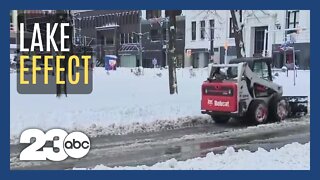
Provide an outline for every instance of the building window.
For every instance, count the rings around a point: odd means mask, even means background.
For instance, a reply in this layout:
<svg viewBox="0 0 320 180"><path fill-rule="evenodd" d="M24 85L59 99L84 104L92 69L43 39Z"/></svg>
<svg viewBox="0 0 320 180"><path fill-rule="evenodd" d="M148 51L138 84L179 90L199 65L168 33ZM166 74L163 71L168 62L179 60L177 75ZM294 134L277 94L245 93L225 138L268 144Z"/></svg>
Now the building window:
<svg viewBox="0 0 320 180"><path fill-rule="evenodd" d="M107 23L107 15L104 15L103 18L104 25L108 24Z"/></svg>
<svg viewBox="0 0 320 180"><path fill-rule="evenodd" d="M161 10L146 10L146 19L158 18L161 17Z"/></svg>
<svg viewBox="0 0 320 180"><path fill-rule="evenodd" d="M205 32L206 34L205 29L205 21L200 21L200 37L201 39L205 39Z"/></svg>
<svg viewBox="0 0 320 180"><path fill-rule="evenodd" d="M89 27L97 27L98 25L98 18L95 18L95 19L92 17L90 17L89 22ZM96 19L97 23L95 25L95 21Z"/></svg>
<svg viewBox="0 0 320 180"><path fill-rule="evenodd" d="M233 25L232 18L230 18L229 23L229 38L234 38L234 30Z"/></svg>
<svg viewBox="0 0 320 180"><path fill-rule="evenodd" d="M123 19L121 15L118 16L118 21L119 25L122 25L123 23Z"/></svg>
<svg viewBox="0 0 320 180"><path fill-rule="evenodd" d="M86 27L86 20L87 19L83 18L82 23L82 28L85 29Z"/></svg>
<svg viewBox="0 0 320 180"><path fill-rule="evenodd" d="M122 14L121 19L122 24L126 24L126 20L124 14L123 16ZM109 24L110 24L110 23L109 22Z"/></svg>
<svg viewBox="0 0 320 180"><path fill-rule="evenodd" d="M80 28L82 28L83 30L85 23L83 17L80 21Z"/></svg>
<svg viewBox="0 0 320 180"><path fill-rule="evenodd" d="M135 16L135 21L136 19L135 23L139 23L140 19L140 13L137 13Z"/></svg>
<svg viewBox="0 0 320 180"><path fill-rule="evenodd" d="M111 16L111 24L115 24L116 20L115 19L115 15L113 13Z"/></svg>
<svg viewBox="0 0 320 180"><path fill-rule="evenodd" d="M136 34L132 33L133 41L133 43L138 43L138 38Z"/></svg>
<svg viewBox="0 0 320 180"><path fill-rule="evenodd" d="M101 16L99 15L97 18L98 24L97 28L98 27L102 26Z"/></svg>
<svg viewBox="0 0 320 180"><path fill-rule="evenodd" d="M90 24L89 18L90 17L86 18L85 28L89 28Z"/></svg>
<svg viewBox="0 0 320 180"><path fill-rule="evenodd" d="M129 43L132 43L133 40L132 33L127 34L129 35Z"/></svg>
<svg viewBox="0 0 320 180"><path fill-rule="evenodd" d="M287 11L287 27L288 29L293 28L297 28L299 23L299 10L295 10L291 11Z"/></svg>
<svg viewBox="0 0 320 180"><path fill-rule="evenodd" d="M99 27L99 20L97 16L94 17L94 22L93 27Z"/></svg>
<svg viewBox="0 0 320 180"><path fill-rule="evenodd" d="M184 29L180 26L182 25L177 24L176 29L176 39L179 40L183 40L184 38Z"/></svg>
<svg viewBox="0 0 320 180"><path fill-rule="evenodd" d="M130 16L128 13L126 16L126 20L127 24L131 24L130 19L131 21Z"/></svg>
<svg viewBox="0 0 320 180"><path fill-rule="evenodd" d="M87 28L88 26L88 19L86 18L84 18L84 26L82 27Z"/></svg>
<svg viewBox="0 0 320 180"><path fill-rule="evenodd" d="M124 44L125 42L125 35L126 34L122 33L120 35L120 44Z"/></svg>
<svg viewBox="0 0 320 180"><path fill-rule="evenodd" d="M123 34L124 40L123 41L125 45L127 42L127 34L125 33Z"/></svg>
<svg viewBox="0 0 320 180"><path fill-rule="evenodd" d="M130 33L127 34L127 40L126 38L128 44L129 42L130 44L131 38Z"/></svg>
<svg viewBox="0 0 320 180"><path fill-rule="evenodd" d="M263 53L264 46L264 42L265 38L266 40L268 39L268 34L266 34L266 38L265 37L265 31L268 30L268 26L264 26L260 27L255 27L254 42L254 56L261 56ZM266 42L266 47L268 47L268 42L267 40Z"/></svg>
<svg viewBox="0 0 320 180"><path fill-rule="evenodd" d="M214 20L210 20L209 22L210 26L210 39L214 39Z"/></svg>
<svg viewBox="0 0 320 180"><path fill-rule="evenodd" d="M192 23L192 33L191 31L192 40L196 40L196 23L194 20Z"/></svg>
<svg viewBox="0 0 320 180"><path fill-rule="evenodd" d="M150 30L150 35L151 41L157 41L161 40L161 34L158 29L154 29Z"/></svg>
<svg viewBox="0 0 320 180"><path fill-rule="evenodd" d="M89 28L90 24L90 21L88 16L86 19L86 26L84 27Z"/></svg>
<svg viewBox="0 0 320 180"><path fill-rule="evenodd" d="M114 44L114 40L113 37L109 36L106 36L106 44L109 45L113 45Z"/></svg>
<svg viewBox="0 0 320 180"><path fill-rule="evenodd" d="M133 24L134 22L134 18L132 13L129 13L130 19L130 24Z"/></svg>
<svg viewBox="0 0 320 180"><path fill-rule="evenodd" d="M100 21L101 25L99 26L102 26L106 24L104 20L104 16L102 14L100 17Z"/></svg>

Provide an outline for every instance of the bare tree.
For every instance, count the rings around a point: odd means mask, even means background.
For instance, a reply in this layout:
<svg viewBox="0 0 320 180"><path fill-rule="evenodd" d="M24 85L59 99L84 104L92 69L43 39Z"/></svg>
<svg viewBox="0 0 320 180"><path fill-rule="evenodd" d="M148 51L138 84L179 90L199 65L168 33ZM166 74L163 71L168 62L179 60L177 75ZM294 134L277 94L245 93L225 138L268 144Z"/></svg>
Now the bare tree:
<svg viewBox="0 0 320 180"><path fill-rule="evenodd" d="M233 27L230 27L234 33L235 43L236 49L236 53L238 58L245 57L245 50L243 34L244 23L242 21L242 11L240 10L230 10L231 16L231 26ZM228 21L224 20L219 14L217 10L205 10L203 11L199 11L199 13L195 16L199 16L202 15L204 19L207 19L208 17L213 15L217 21L215 21L221 23L219 24L228 23Z"/></svg>
<svg viewBox="0 0 320 180"><path fill-rule="evenodd" d="M243 34L244 23L242 23L242 11L240 10L230 10L231 16L231 21L232 27L229 28L233 28L234 36L235 40L236 52L237 58L245 57L245 50Z"/></svg>

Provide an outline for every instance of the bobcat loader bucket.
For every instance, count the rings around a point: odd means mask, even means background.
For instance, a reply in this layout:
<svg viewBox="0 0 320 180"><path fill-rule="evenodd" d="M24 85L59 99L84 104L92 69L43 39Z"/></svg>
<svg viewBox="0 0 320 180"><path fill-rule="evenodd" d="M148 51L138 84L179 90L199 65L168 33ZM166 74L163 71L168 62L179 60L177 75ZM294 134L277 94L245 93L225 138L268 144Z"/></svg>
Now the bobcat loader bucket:
<svg viewBox="0 0 320 180"><path fill-rule="evenodd" d="M298 117L303 116L307 114L308 114L308 96L283 96L287 101L289 104L289 112L288 117Z"/></svg>

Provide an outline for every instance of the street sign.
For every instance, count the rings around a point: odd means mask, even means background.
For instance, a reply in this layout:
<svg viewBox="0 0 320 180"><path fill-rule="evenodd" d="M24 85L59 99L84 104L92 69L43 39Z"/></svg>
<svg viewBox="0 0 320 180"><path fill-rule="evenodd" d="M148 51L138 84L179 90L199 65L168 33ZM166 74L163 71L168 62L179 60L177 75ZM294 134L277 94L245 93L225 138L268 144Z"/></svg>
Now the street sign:
<svg viewBox="0 0 320 180"><path fill-rule="evenodd" d="M152 61L152 63L154 66L157 65L157 59L155 57Z"/></svg>
<svg viewBox="0 0 320 180"><path fill-rule="evenodd" d="M156 58L153 58L152 63L154 68L156 68L157 64L158 63Z"/></svg>

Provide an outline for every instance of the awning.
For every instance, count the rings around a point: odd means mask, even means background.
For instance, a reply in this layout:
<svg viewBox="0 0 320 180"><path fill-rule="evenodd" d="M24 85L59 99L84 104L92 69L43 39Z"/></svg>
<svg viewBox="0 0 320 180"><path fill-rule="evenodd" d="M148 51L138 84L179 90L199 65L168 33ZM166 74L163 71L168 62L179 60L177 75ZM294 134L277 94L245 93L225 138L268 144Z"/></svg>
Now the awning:
<svg viewBox="0 0 320 180"><path fill-rule="evenodd" d="M138 44L123 44L119 49L119 51L139 51L139 49Z"/></svg>

